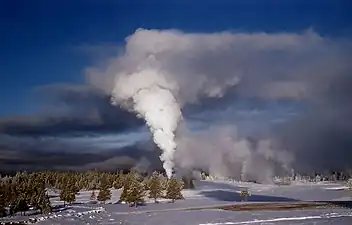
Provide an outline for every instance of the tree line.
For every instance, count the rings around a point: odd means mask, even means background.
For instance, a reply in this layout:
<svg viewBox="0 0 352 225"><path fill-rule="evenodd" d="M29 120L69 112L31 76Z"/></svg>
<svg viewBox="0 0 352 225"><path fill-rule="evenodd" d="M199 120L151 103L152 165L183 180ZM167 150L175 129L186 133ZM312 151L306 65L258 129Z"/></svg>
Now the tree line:
<svg viewBox="0 0 352 225"><path fill-rule="evenodd" d="M130 172L126 174L120 172L110 173L94 171L82 172L57 172L48 171L44 172L35 172L33 173L19 172L12 177L6 176L0 178L0 217L21 213L22 216L30 209L39 211L41 213L47 213L52 212L53 207L50 201L49 190L59 194L60 201L64 201L64 206L75 202L77 196L81 190L92 192L89 200L104 203L112 198L112 189L121 189L120 201L128 204L132 207L144 202L146 197L153 199L155 203L158 203L158 199L163 198L171 199L172 202L178 199L183 199L181 191L185 185L183 181L175 178L167 179L161 174L154 172L149 178L135 172Z"/></svg>

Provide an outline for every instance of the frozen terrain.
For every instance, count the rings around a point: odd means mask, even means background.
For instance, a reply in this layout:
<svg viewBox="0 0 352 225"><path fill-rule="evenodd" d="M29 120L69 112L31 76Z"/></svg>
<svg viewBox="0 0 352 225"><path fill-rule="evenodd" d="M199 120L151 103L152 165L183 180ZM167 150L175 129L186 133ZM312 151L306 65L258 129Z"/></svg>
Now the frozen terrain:
<svg viewBox="0 0 352 225"><path fill-rule="evenodd" d="M259 202L289 202L291 203L305 201L342 201L346 202L351 201L351 193L340 184L332 184L320 183L284 185L283 186L223 181L197 181L195 190L183 190L185 200L180 200L173 204L169 203L165 200L159 204L155 204L148 200L144 206L140 206L136 208L123 204L117 204L120 194L120 190L112 190L113 196L109 204L102 205L90 203L89 197L91 192L82 191L77 197L77 203L60 212L56 212L45 217L38 216L39 224L47 225L52 224L98 224L155 225L159 224L172 225L193 225L252 224L328 224L348 225L352 224L352 213L351 209L334 207L315 209L276 211L242 211L238 212L216 209L217 206L240 204L245 204L241 200L239 193L243 188L248 187L251 194L246 204L251 204ZM53 205L62 205L57 196L51 199Z"/></svg>

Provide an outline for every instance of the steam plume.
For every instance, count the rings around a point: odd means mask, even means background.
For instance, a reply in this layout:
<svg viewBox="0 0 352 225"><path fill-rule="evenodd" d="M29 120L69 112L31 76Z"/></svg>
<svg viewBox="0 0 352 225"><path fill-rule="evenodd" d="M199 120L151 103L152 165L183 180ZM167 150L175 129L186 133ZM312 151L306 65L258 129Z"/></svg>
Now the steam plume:
<svg viewBox="0 0 352 225"><path fill-rule="evenodd" d="M206 130L193 133L184 130L181 135L177 135L178 150L175 155L175 160L180 167L191 169L196 168L208 172L212 175L218 177L231 177L237 180L255 180L264 183L271 183L273 175L284 175L288 173L289 167L293 160L293 156L288 152L275 147L274 141L270 140L259 140L254 142L240 136L235 126L213 125Z"/></svg>
<svg viewBox="0 0 352 225"><path fill-rule="evenodd" d="M236 145L229 144L229 151L218 151L226 141L219 138L220 142L213 142L214 146L207 151L195 153L185 144L178 148L175 141L175 133L182 118L181 109L187 104L199 103L201 107L207 103L207 97L218 97L230 104L236 99L258 98L264 100L275 100L282 99L306 103L316 103L323 102L332 95L328 91L332 82L340 79L342 74L350 74L351 68L349 61L351 41L323 37L311 30L300 33L236 33L224 32L208 34L186 33L175 30L148 30L140 29L126 39L125 50L122 55L110 60L102 70L94 68L88 69L88 79L91 84L113 96L112 102L136 113L145 120L153 136L154 141L163 151L161 158L168 176L173 172L175 150L183 165L188 159L196 167L197 156L204 155L204 162L216 159L225 167L224 171L231 171L224 161L229 160L226 156L230 154L241 168L242 174L257 165L261 164L271 166L271 161L281 162L282 158L280 149L288 149L291 153L302 152L300 162L305 159L306 147L288 145L289 141L283 143L279 150L277 146L271 146L269 151L264 150L270 142L261 142L254 150L248 146L248 139L235 140ZM230 87L236 98L228 97L226 92ZM263 170L259 168L250 173L258 173ZM201 149L199 142L194 148ZM327 153L320 158L329 158ZM246 159L244 166L241 157ZM338 109L345 110L338 105ZM293 132L293 136L300 136ZM298 140L294 143L303 143ZM238 149L248 149L242 151Z"/></svg>
<svg viewBox="0 0 352 225"><path fill-rule="evenodd" d="M163 162L163 166L169 179L172 175L174 164L173 160L176 147L175 134L181 115L180 107L168 86L162 71L151 68L146 68L140 67L139 70L130 74L120 74L116 77L115 86L112 92L113 100L113 104L122 104L135 112L144 119L152 134L153 139L155 143L163 152L160 158ZM152 56L146 59L151 62L147 66L151 66L154 61ZM125 105L130 103L130 106Z"/></svg>

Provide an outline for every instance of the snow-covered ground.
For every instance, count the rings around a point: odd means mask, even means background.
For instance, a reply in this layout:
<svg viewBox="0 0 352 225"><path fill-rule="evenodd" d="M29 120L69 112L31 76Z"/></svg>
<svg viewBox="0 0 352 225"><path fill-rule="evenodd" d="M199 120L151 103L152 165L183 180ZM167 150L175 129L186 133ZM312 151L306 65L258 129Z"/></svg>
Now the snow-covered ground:
<svg viewBox="0 0 352 225"><path fill-rule="evenodd" d="M189 210L159 210L137 213L124 213L109 211L89 215L85 215L78 217L67 217L48 220L38 223L43 225L56 224L73 224L77 225L84 224L121 224L130 225L134 224L139 225L154 225L158 224L169 225L198 225L202 224L202 225L249 224L256 224L260 225L269 224L325 224L350 225L352 220L352 213L344 209L336 209L332 210L328 209L323 210L285 211L274 212L270 211L266 212L236 212L216 210L212 210L199 210L195 211Z"/></svg>
<svg viewBox="0 0 352 225"><path fill-rule="evenodd" d="M151 203L154 202L147 199L147 204L136 208L121 204L117 204L121 191L119 190L112 190L112 199L106 205L91 204L90 199L91 191L81 191L77 198L76 204L72 205L68 209L45 216L36 216L41 220L38 224L48 225L53 224L114 224L139 225L143 224L150 225L175 225L182 224L193 225L206 224L210 225L235 224L324 224L352 225L352 214L351 209L341 208L316 209L302 210L278 211L262 211L236 212L208 208L211 206L217 206L233 204L243 204L242 200L239 194L242 189L247 188L251 194L248 204L259 202L286 202L309 201L351 201L352 194L340 184L314 183L309 184L275 185L266 185L250 183L223 181L200 181L196 182L196 189L192 190L184 190L183 193L185 200L180 200L173 204L164 201L158 204ZM59 205L63 204L58 197L53 197L51 201L53 205Z"/></svg>

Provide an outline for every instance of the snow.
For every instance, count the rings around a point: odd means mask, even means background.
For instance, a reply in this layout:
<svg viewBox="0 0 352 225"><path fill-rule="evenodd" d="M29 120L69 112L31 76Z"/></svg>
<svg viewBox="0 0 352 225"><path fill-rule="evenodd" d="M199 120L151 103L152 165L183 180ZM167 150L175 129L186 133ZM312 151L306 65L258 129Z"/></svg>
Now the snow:
<svg viewBox="0 0 352 225"><path fill-rule="evenodd" d="M301 221L309 220L326 219L336 218L347 217L352 217L352 213L345 213L341 214L333 213L327 213L327 214L312 216L306 216L290 217L286 217L267 219L262 219L250 220L238 222L228 222L212 223L198 224L201 225L231 225L250 224L260 224L272 222L276 222Z"/></svg>
<svg viewBox="0 0 352 225"><path fill-rule="evenodd" d="M336 187L327 187L324 189L329 190L348 190L348 187L346 186L338 186Z"/></svg>
<svg viewBox="0 0 352 225"><path fill-rule="evenodd" d="M108 211L93 215L79 217L81 218L71 219L44 221L38 224L48 225L53 224L113 224L140 225L144 224L151 225L159 224L172 225L182 225L186 224L190 225L211 224L276 224L296 224L296 222L300 224L322 224L326 223L329 224L350 225L351 219L351 214L341 208L332 213L325 209L326 210L296 211L274 212L233 212L217 210L200 210L196 211L184 210L157 210L150 212L145 212L141 211L138 213L134 212L124 213Z"/></svg>
<svg viewBox="0 0 352 225"><path fill-rule="evenodd" d="M352 201L350 192L344 188L343 189L341 184L321 183L281 185L268 185L243 182L216 180L210 181L196 181L196 189L188 190L183 190L184 200L178 200L174 203L170 203L170 200L164 199L158 199L159 204L155 204L153 199L146 199L145 205L136 208L123 204L118 204L121 190L112 189L112 199L105 204L92 204L90 199L91 191L81 191L76 197L76 201L73 205L60 208L54 213L46 215L14 217L12 220L20 220L32 218L39 220L38 224L48 225L51 224L77 225L82 224L100 224L153 225L157 224L174 225L182 224L193 225L252 224L333 224L349 225L352 224L352 216L351 209L339 208L279 211L262 211L240 212L228 211L216 209L211 209L217 206L243 204L242 199L239 194L242 189L247 188L251 194L246 204L250 204L258 202L287 202L310 201ZM57 193L53 192L49 194L54 195L51 199L52 205L57 206L63 205Z"/></svg>

